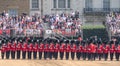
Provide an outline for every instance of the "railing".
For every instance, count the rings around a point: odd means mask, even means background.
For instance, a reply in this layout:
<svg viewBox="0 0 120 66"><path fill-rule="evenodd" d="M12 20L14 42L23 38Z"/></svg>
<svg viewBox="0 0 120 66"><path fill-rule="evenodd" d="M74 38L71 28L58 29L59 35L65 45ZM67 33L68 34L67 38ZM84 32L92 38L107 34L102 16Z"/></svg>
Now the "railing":
<svg viewBox="0 0 120 66"><path fill-rule="evenodd" d="M6 29L4 30L0 29L0 36L3 37L7 36L10 37L27 37L25 36L29 37L27 36L39 37L43 37L44 35L43 31L44 33L44 30L40 29L24 29L21 31L16 30L18 29Z"/></svg>

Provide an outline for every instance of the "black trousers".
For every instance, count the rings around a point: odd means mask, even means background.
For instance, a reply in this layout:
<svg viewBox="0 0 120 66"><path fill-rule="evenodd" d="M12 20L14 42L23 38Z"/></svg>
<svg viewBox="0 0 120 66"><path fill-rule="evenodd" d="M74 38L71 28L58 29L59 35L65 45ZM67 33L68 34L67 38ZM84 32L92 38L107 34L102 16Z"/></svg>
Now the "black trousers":
<svg viewBox="0 0 120 66"><path fill-rule="evenodd" d="M83 52L83 60L86 60L87 53L85 52Z"/></svg>
<svg viewBox="0 0 120 66"><path fill-rule="evenodd" d="M64 54L64 52L60 52L60 59L63 60Z"/></svg>
<svg viewBox="0 0 120 66"><path fill-rule="evenodd" d="M26 51L23 51L22 54L22 59L26 59Z"/></svg>
<svg viewBox="0 0 120 66"><path fill-rule="evenodd" d="M49 52L46 52L45 50L44 55L44 56L45 61L48 57L49 56Z"/></svg>
<svg viewBox="0 0 120 66"><path fill-rule="evenodd" d="M114 54L114 53L110 53L110 59L112 62Z"/></svg>
<svg viewBox="0 0 120 66"><path fill-rule="evenodd" d="M75 54L75 52L71 52L71 56L72 60L74 60Z"/></svg>
<svg viewBox="0 0 120 66"><path fill-rule="evenodd" d="M87 58L88 56L88 60L91 60L92 53L88 53Z"/></svg>
<svg viewBox="0 0 120 66"><path fill-rule="evenodd" d="M5 52L1 52L1 56L3 60L4 58Z"/></svg>
<svg viewBox="0 0 120 66"><path fill-rule="evenodd" d="M42 59L42 52L39 52L39 59Z"/></svg>
<svg viewBox="0 0 120 66"><path fill-rule="evenodd" d="M9 59L10 55L10 51L6 51L6 59Z"/></svg>
<svg viewBox="0 0 120 66"><path fill-rule="evenodd" d="M58 58L58 52L54 52L54 57L56 61Z"/></svg>
<svg viewBox="0 0 120 66"><path fill-rule="evenodd" d="M28 51L28 59L31 59L32 51Z"/></svg>
<svg viewBox="0 0 120 66"><path fill-rule="evenodd" d="M81 52L77 52L76 55L76 56L79 61L82 54Z"/></svg>
<svg viewBox="0 0 120 66"><path fill-rule="evenodd" d="M120 53L115 53L116 61L119 61Z"/></svg>
<svg viewBox="0 0 120 66"><path fill-rule="evenodd" d="M96 58L96 53L91 53L91 60L95 60Z"/></svg>
<svg viewBox="0 0 120 66"><path fill-rule="evenodd" d="M11 58L14 59L15 59L15 51L11 51Z"/></svg>
<svg viewBox="0 0 120 66"><path fill-rule="evenodd" d="M33 53L33 58L36 59L37 59L37 52L35 50Z"/></svg>
<svg viewBox="0 0 120 66"><path fill-rule="evenodd" d="M103 53L98 53L98 59L101 60Z"/></svg>
<svg viewBox="0 0 120 66"><path fill-rule="evenodd" d="M69 52L66 52L66 60L70 59L69 58Z"/></svg>
<svg viewBox="0 0 120 66"><path fill-rule="evenodd" d="M20 59L21 51L19 49L17 52L17 59Z"/></svg>
<svg viewBox="0 0 120 66"><path fill-rule="evenodd" d="M106 62L108 58L108 53L104 53L104 58Z"/></svg>
<svg viewBox="0 0 120 66"><path fill-rule="evenodd" d="M54 55L54 52L49 52L49 57L51 60Z"/></svg>

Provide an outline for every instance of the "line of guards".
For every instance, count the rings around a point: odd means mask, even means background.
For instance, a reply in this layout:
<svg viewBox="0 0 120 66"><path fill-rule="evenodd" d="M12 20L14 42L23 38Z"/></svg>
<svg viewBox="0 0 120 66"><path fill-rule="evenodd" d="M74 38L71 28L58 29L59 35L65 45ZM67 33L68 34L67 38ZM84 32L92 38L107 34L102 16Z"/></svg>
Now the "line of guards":
<svg viewBox="0 0 120 66"><path fill-rule="evenodd" d="M50 59L55 58L53 59L57 60L59 56L61 60L64 58L65 55L66 60L68 60L70 55L71 55L71 59L74 60L75 56L78 60L84 59L82 60L96 60L97 57L99 60L104 59L105 61L108 60L109 54L111 62L114 58L114 56L116 60L119 61L120 53L120 44L117 44L117 45L113 43L111 44L103 43L97 44L92 42L88 43L87 43L83 41L74 41L74 40L70 42L71 41L67 41L59 42L60 41L52 42L42 42L44 41L40 42L39 40L33 41L32 39L31 42L28 42L28 40L25 41L21 41L15 42L17 41L11 41L5 42L5 41L2 43L1 52L2 59L10 59L10 55L12 59L33 59L31 58L35 59L39 59L37 58L42 59L42 58L46 59L48 58Z"/></svg>

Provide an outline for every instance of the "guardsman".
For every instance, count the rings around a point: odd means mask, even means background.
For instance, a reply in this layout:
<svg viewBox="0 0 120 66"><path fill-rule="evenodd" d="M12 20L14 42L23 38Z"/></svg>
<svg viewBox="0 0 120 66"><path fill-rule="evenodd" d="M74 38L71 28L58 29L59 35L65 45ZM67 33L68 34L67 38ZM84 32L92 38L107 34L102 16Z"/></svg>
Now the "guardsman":
<svg viewBox="0 0 120 66"><path fill-rule="evenodd" d="M110 50L110 59L112 62L113 58L115 51L115 44L112 44Z"/></svg>
<svg viewBox="0 0 120 66"><path fill-rule="evenodd" d="M71 48L71 57L73 61L75 56L76 50L77 48L75 43L74 42Z"/></svg>
<svg viewBox="0 0 120 66"><path fill-rule="evenodd" d="M28 49L28 59L31 59L32 54L33 50L33 45L34 44L30 43Z"/></svg>
<svg viewBox="0 0 120 66"><path fill-rule="evenodd" d="M63 60L65 47L65 43L62 43L60 47L60 59Z"/></svg>
<svg viewBox="0 0 120 66"><path fill-rule="evenodd" d="M38 43L35 43L34 47L33 48L33 58L36 59L37 57L37 51L39 50L38 47Z"/></svg>
<svg viewBox="0 0 120 66"><path fill-rule="evenodd" d="M25 59L26 59L26 54L28 51L28 44L26 43L24 43L22 49L22 58Z"/></svg>
<svg viewBox="0 0 120 66"><path fill-rule="evenodd" d="M69 43L67 43L67 46L65 50L66 52L66 60L70 59L69 58L69 54L71 51L71 47Z"/></svg>
<svg viewBox="0 0 120 66"><path fill-rule="evenodd" d="M47 42L44 47L44 59L46 60L48 58L49 52L49 44Z"/></svg>
<svg viewBox="0 0 120 66"><path fill-rule="evenodd" d="M119 61L120 53L120 43L115 50L116 60L117 61Z"/></svg>
<svg viewBox="0 0 120 66"><path fill-rule="evenodd" d="M86 60L87 54L87 45L85 45L87 44L83 45L83 55L82 53L83 57L83 60Z"/></svg>
<svg viewBox="0 0 120 66"><path fill-rule="evenodd" d="M44 45L41 41L39 48L39 59L42 59L42 54L44 51Z"/></svg>
<svg viewBox="0 0 120 66"><path fill-rule="evenodd" d="M14 59L15 59L16 51L16 42L14 42L11 47L11 58Z"/></svg>
<svg viewBox="0 0 120 66"><path fill-rule="evenodd" d="M50 43L49 50L49 57L51 60L54 55L54 48L55 50L54 45L53 43Z"/></svg>
<svg viewBox="0 0 120 66"><path fill-rule="evenodd" d="M1 50L1 55L2 59L4 59L6 51L6 47L7 48L5 44L3 44Z"/></svg>
<svg viewBox="0 0 120 66"><path fill-rule="evenodd" d="M19 42L18 41L17 48L17 59L20 59L22 48L22 44Z"/></svg>
<svg viewBox="0 0 120 66"><path fill-rule="evenodd" d="M91 44L92 43L88 44L87 49L87 54L88 60L91 60L92 55L91 48Z"/></svg>
<svg viewBox="0 0 120 66"><path fill-rule="evenodd" d="M8 42L6 52L6 59L9 59L11 50L11 44L12 43Z"/></svg>
<svg viewBox="0 0 120 66"><path fill-rule="evenodd" d="M103 52L104 52L104 58L106 62L108 58L109 49L109 45L107 45L109 44L105 45Z"/></svg>
<svg viewBox="0 0 120 66"><path fill-rule="evenodd" d="M101 60L103 53L103 45L99 45L98 49L97 47L97 52L99 60Z"/></svg>
<svg viewBox="0 0 120 66"><path fill-rule="evenodd" d="M58 53L60 48L60 44L56 43L54 53L55 51L54 56L56 61L58 58Z"/></svg>
<svg viewBox="0 0 120 66"><path fill-rule="evenodd" d="M78 60L80 60L81 55L82 57L83 48L81 44L80 43L77 50L77 54L76 52L77 56L76 54Z"/></svg>
<svg viewBox="0 0 120 66"><path fill-rule="evenodd" d="M90 44L91 54L91 60L95 60L96 56L96 45L92 43Z"/></svg>

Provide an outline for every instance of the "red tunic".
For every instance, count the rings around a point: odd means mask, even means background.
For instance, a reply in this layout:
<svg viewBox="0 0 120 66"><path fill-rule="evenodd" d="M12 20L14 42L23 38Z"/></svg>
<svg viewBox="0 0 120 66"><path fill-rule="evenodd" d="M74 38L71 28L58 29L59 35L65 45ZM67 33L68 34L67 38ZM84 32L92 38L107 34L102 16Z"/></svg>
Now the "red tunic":
<svg viewBox="0 0 120 66"><path fill-rule="evenodd" d="M75 44L74 43L72 49L71 47L71 52L76 52L76 50L77 48Z"/></svg>
<svg viewBox="0 0 120 66"><path fill-rule="evenodd" d="M33 51L36 52L40 49L38 49L38 44L34 44L36 45L33 47Z"/></svg>
<svg viewBox="0 0 120 66"><path fill-rule="evenodd" d="M44 44L40 44L39 51L39 52L43 52L44 50Z"/></svg>
<svg viewBox="0 0 120 66"><path fill-rule="evenodd" d="M33 44L30 44L28 50L28 51L32 52L33 50Z"/></svg>
<svg viewBox="0 0 120 66"><path fill-rule="evenodd" d="M55 45L55 50L53 51L58 52L60 48L60 45L58 44Z"/></svg>
<svg viewBox="0 0 120 66"><path fill-rule="evenodd" d="M64 52L65 50L65 44L63 43L60 48L60 52Z"/></svg>
<svg viewBox="0 0 120 66"><path fill-rule="evenodd" d="M24 43L22 50L23 51L28 51L28 44L26 43Z"/></svg>
<svg viewBox="0 0 120 66"><path fill-rule="evenodd" d="M7 49L5 48L7 48L6 45L2 45L1 52L6 52Z"/></svg>
<svg viewBox="0 0 120 66"><path fill-rule="evenodd" d="M83 48L82 45L80 45L77 51L78 52L83 52Z"/></svg>
<svg viewBox="0 0 120 66"><path fill-rule="evenodd" d="M54 45L55 44L50 44L49 49L50 52L54 52L54 48L55 50Z"/></svg>
<svg viewBox="0 0 120 66"><path fill-rule="evenodd" d="M20 43L18 43L17 47L16 47L18 51L22 50L22 44Z"/></svg>
<svg viewBox="0 0 120 66"><path fill-rule="evenodd" d="M115 51L116 53L120 53L120 46L119 44Z"/></svg>
<svg viewBox="0 0 120 66"><path fill-rule="evenodd" d="M71 51L71 48L69 44L68 43L66 50L64 51L69 52Z"/></svg>
<svg viewBox="0 0 120 66"><path fill-rule="evenodd" d="M49 52L49 44L45 44L44 52L45 50L45 52Z"/></svg>
<svg viewBox="0 0 120 66"><path fill-rule="evenodd" d="M8 43L6 50L7 51L11 51L12 50L11 45L11 43Z"/></svg>

